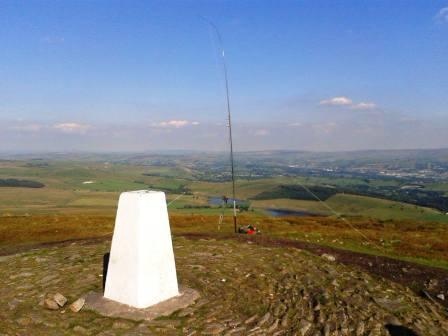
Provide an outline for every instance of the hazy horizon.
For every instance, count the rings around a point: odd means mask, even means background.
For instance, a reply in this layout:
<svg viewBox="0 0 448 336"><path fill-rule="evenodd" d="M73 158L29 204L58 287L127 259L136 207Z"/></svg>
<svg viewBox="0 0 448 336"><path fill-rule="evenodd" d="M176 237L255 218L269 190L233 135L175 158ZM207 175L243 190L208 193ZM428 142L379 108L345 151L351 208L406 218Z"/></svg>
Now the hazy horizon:
<svg viewBox="0 0 448 336"><path fill-rule="evenodd" d="M228 65L236 151L275 150L337 151L445 148L448 143L448 61L448 1L409 1L292 1L251 3L235 1L128 1L91 1L32 1L25 3L6 1L0 5L0 20L3 24L0 36L0 152L55 152L135 152L173 150L221 151L227 150L226 106L216 38L201 16L205 16L218 26L222 34Z"/></svg>
<svg viewBox="0 0 448 336"><path fill-rule="evenodd" d="M6 156L10 155L14 156L41 155L177 155L200 154L218 154L226 156L229 155L229 151L221 150L199 150L177 149L168 149L166 150L127 151L116 151L112 150L98 151L84 151L80 150L68 151L0 151L0 156ZM439 148L432 148L386 149L374 149L352 150L319 151L305 150L281 149L270 150L265 149L242 151L235 151L234 154L273 153L293 153L316 154L352 154L374 152L407 152L430 151L448 151L448 147L443 147Z"/></svg>

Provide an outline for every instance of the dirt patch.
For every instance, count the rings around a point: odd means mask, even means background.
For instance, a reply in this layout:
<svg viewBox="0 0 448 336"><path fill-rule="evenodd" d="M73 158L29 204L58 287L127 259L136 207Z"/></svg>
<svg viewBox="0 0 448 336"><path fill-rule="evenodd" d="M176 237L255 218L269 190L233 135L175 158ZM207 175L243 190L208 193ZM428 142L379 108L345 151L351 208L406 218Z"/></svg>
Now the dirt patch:
<svg viewBox="0 0 448 336"><path fill-rule="evenodd" d="M0 256L6 256L26 252L31 250L45 248L49 248L55 246L67 246L71 244L76 243L88 245L95 244L104 241L110 241L112 237L111 233L103 236L98 237L69 239L60 241L46 242L25 244L13 246L12 245L0 247Z"/></svg>

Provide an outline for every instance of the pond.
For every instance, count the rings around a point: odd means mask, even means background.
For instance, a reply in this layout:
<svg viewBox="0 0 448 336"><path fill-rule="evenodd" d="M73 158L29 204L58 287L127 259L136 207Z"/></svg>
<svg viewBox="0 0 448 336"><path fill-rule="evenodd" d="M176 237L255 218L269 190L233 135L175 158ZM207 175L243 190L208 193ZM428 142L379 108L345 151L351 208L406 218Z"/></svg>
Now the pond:
<svg viewBox="0 0 448 336"><path fill-rule="evenodd" d="M215 205L221 206L223 202L222 197L218 197L214 196L208 198L208 204L217 206ZM247 204L247 202L243 200L238 199L234 199L236 200L236 204L238 204L242 205ZM228 200L227 204L229 205L233 204L233 198L228 198Z"/></svg>
<svg viewBox="0 0 448 336"><path fill-rule="evenodd" d="M265 210L268 214L275 217L288 216L304 217L309 216L322 216L322 214L310 212L308 211L292 210L284 209L275 209L271 208Z"/></svg>

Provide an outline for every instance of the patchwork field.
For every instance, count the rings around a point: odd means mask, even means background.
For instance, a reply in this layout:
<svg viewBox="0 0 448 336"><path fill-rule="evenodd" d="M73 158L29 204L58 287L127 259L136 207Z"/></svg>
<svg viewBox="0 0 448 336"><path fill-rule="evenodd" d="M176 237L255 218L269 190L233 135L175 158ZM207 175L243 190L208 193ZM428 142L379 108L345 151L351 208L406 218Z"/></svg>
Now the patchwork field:
<svg viewBox="0 0 448 336"><path fill-rule="evenodd" d="M166 191L174 232L232 231L231 209L208 203L210 197L231 196L231 186L229 182L209 182L195 179L195 170L185 166L160 166L115 162L42 160L8 161L2 160L0 164L0 178L11 178L37 181L44 184L43 188L0 187L0 244L4 249L9 246L97 236L111 233L119 194L124 190L147 189L157 189ZM325 177L276 177L237 181L237 197L250 203L248 211L240 212L241 224L255 224L267 235L302 240L366 253L389 256L447 268L448 262L447 230L448 216L438 210L379 198L338 193L326 200L326 206L316 200L284 199L252 199L261 193L272 190L281 185L324 185L343 186L361 184L372 184L390 186L398 183L392 180L371 181L349 178L332 179ZM319 213L320 217L273 218L267 215L266 209L278 209ZM224 214L224 222L218 227L220 214ZM328 207L344 218L340 219ZM431 188L443 188L442 184Z"/></svg>

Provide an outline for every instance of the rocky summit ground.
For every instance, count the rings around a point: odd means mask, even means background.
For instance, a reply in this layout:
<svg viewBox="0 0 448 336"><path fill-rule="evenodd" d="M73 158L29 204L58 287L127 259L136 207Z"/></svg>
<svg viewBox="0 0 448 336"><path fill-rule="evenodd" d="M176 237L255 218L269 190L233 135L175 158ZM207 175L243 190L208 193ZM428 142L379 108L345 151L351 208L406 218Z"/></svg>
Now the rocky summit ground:
<svg viewBox="0 0 448 336"><path fill-rule="evenodd" d="M448 321L443 307L417 296L413 291L398 284L367 274L356 268L339 264L330 257L316 256L296 248L268 247L244 241L203 239L192 240L176 236L174 244L179 283L200 291L201 297L195 304L168 317L148 322L141 322L103 317L85 309L75 313L68 306L91 290L100 291L102 286L102 256L109 248L109 243L104 241L81 241L32 250L18 254L0 257L0 296L2 304L0 311L0 335L311 335L448 335ZM44 299L59 292L69 300L61 309L53 310L45 308Z"/></svg>

